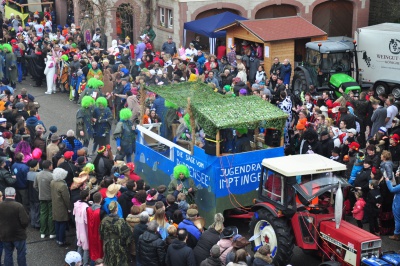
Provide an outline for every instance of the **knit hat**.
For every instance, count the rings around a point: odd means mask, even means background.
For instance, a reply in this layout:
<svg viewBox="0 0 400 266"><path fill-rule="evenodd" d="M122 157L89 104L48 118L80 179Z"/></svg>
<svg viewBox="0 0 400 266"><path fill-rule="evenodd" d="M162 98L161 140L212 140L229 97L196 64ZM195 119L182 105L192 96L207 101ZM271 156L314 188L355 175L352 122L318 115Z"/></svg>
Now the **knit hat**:
<svg viewBox="0 0 400 266"><path fill-rule="evenodd" d="M105 152L106 150L106 146L100 146L97 151L98 154L101 154Z"/></svg>
<svg viewBox="0 0 400 266"><path fill-rule="evenodd" d="M129 167L126 165L122 165L120 168L119 172L120 174L129 173L130 171Z"/></svg>
<svg viewBox="0 0 400 266"><path fill-rule="evenodd" d="M50 126L49 131L54 134L55 133L58 131L57 127L53 125L54 126Z"/></svg>
<svg viewBox="0 0 400 266"><path fill-rule="evenodd" d="M398 142L400 141L400 136L398 134L394 134L390 137L393 141Z"/></svg>
<svg viewBox="0 0 400 266"><path fill-rule="evenodd" d="M73 266L74 265L77 263L82 261L82 257L81 256L78 252L74 251L70 251L66 254L65 261L68 265L72 265L72 262L73 264L74 262Z"/></svg>
<svg viewBox="0 0 400 266"><path fill-rule="evenodd" d="M247 90L243 88L241 90L240 88L239 94L242 95L246 95L247 94Z"/></svg>
<svg viewBox="0 0 400 266"><path fill-rule="evenodd" d="M74 154L74 152L70 151L68 151L64 153L64 159L69 160L71 159Z"/></svg>
<svg viewBox="0 0 400 266"><path fill-rule="evenodd" d="M352 150L358 151L360 147L360 144L356 142L351 142L349 145L349 149L353 149Z"/></svg>
<svg viewBox="0 0 400 266"><path fill-rule="evenodd" d="M382 126L383 127L380 127L378 131L382 132L382 133L386 134L387 130L387 128Z"/></svg>
<svg viewBox="0 0 400 266"><path fill-rule="evenodd" d="M210 255L214 258L219 258L220 256L220 249L219 245L215 244L216 245L213 245L210 251Z"/></svg>
<svg viewBox="0 0 400 266"><path fill-rule="evenodd" d="M196 217L198 214L198 210L196 209L191 209L193 208L187 210L187 216L190 217Z"/></svg>
<svg viewBox="0 0 400 266"><path fill-rule="evenodd" d="M231 90L231 86L230 85L226 85L222 88L225 89L226 92L229 92Z"/></svg>

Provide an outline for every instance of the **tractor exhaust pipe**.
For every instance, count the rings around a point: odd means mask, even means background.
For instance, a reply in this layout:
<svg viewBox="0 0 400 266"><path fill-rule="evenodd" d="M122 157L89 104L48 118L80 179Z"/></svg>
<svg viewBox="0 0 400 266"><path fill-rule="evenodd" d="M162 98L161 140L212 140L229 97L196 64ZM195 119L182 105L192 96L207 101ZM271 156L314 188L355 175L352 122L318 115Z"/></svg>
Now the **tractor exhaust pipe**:
<svg viewBox="0 0 400 266"><path fill-rule="evenodd" d="M336 193L335 202L335 217L336 229L339 229L342 218L343 212L343 194L341 188L341 184L340 182Z"/></svg>

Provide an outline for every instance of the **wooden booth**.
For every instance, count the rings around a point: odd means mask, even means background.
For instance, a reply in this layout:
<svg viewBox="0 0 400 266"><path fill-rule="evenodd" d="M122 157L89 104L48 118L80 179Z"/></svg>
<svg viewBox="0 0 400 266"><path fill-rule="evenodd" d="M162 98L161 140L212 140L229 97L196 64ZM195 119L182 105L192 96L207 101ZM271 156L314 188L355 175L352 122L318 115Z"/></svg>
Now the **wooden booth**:
<svg viewBox="0 0 400 266"><path fill-rule="evenodd" d="M296 16L291 17L287 17L263 19L236 21L215 31L226 30L226 39L227 53L230 53L230 48L234 43L236 46L236 54L241 55L241 51L245 41L249 43L257 43L262 47L263 55L263 64L269 79L269 70L275 57L278 57L281 63L285 58L289 59L294 68L296 62L300 62L305 59L306 53L305 44L310 41L327 40L327 33L317 27L302 17Z"/></svg>

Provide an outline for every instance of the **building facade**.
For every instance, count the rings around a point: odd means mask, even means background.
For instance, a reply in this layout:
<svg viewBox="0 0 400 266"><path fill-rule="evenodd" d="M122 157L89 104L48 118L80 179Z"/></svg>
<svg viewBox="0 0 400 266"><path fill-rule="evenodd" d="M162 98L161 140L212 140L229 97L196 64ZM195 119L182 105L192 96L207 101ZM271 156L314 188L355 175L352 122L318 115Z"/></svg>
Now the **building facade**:
<svg viewBox="0 0 400 266"><path fill-rule="evenodd" d="M168 35L172 35L174 40L177 44L186 46L196 35L191 32L187 32L187 43L183 45L184 25L185 22L191 21L224 12L229 11L250 19L257 19L281 17L298 15L306 19L328 33L328 36L345 36L352 37L356 28L368 25L370 0L269 0L265 1L257 0L248 1L238 0L220 0L216 1L202 0L111 0L113 8L108 11L106 25L104 30L107 36L109 42L121 35L121 31L117 29L118 25L128 25L132 28L129 33L132 38L137 38L142 31L146 23L150 22L157 35L155 42L156 49L159 49L164 41L166 40ZM126 6L127 4L135 10L134 14L127 19L119 11L121 6ZM74 0L74 5L75 21L80 18L78 14L83 14L79 2L80 0Z"/></svg>

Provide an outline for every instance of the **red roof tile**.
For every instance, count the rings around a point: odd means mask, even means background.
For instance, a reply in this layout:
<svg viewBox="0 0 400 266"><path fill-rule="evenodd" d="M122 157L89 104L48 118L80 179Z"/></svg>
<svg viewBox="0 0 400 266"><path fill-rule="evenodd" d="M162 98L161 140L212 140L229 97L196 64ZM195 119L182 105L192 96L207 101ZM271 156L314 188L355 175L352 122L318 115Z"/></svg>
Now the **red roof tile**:
<svg viewBox="0 0 400 266"><path fill-rule="evenodd" d="M244 28L251 32L265 42L272 41L284 40L289 39L295 39L312 37L326 35L327 33L317 27L305 19L296 15L291 17L284 17L278 18L264 19L250 20L238 21Z"/></svg>

